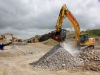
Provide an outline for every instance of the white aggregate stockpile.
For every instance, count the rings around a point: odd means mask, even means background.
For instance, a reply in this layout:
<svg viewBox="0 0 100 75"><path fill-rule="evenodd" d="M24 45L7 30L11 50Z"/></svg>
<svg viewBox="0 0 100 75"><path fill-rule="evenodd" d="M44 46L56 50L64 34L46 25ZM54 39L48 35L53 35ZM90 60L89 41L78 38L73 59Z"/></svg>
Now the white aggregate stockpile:
<svg viewBox="0 0 100 75"><path fill-rule="evenodd" d="M20 50L17 46L14 45L9 49L14 50Z"/></svg>
<svg viewBox="0 0 100 75"><path fill-rule="evenodd" d="M47 68L54 70L65 69L72 69L76 67L82 65L80 66L84 65L83 61L81 61L83 60L75 57L74 57L66 50L59 45L58 45L53 48L42 57L37 61L33 63L33 65L38 67Z"/></svg>

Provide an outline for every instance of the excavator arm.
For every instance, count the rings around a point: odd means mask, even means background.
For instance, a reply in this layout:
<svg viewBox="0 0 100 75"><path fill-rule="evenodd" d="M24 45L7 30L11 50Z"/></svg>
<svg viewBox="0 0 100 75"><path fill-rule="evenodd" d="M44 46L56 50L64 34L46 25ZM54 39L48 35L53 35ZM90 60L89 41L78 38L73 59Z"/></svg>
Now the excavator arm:
<svg viewBox="0 0 100 75"><path fill-rule="evenodd" d="M67 9L66 5L63 5L60 11L59 16L58 16L58 19L55 27L56 27L56 36L55 36L55 40L62 41L66 39L64 38L63 37L66 37L66 33L64 29L62 29L62 23L63 23L65 17L67 17L73 25L75 30L77 38L80 39L80 27L79 27L79 24L76 19L74 18L74 16L71 14L71 12ZM77 40L77 41L80 41L80 40ZM62 38L61 37L62 37Z"/></svg>
<svg viewBox="0 0 100 75"><path fill-rule="evenodd" d="M40 39L39 37L39 41L41 41L41 42L46 40L50 38L51 38L59 42L61 42L65 41L66 35L66 30L64 29L62 29L62 25L65 17L66 17L70 20L73 25L76 32L76 35L78 39L77 41L81 41L79 40L80 38L80 28L78 23L74 17L71 13L67 8L66 5L63 5L60 11L57 21L56 26L55 25L56 30L48 34L43 35Z"/></svg>

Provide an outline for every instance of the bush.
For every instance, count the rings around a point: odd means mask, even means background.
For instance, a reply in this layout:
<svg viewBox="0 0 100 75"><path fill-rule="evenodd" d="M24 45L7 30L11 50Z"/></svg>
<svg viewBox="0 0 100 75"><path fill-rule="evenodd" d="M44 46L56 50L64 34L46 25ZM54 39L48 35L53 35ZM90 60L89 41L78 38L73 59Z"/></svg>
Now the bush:
<svg viewBox="0 0 100 75"><path fill-rule="evenodd" d="M92 30L86 30L85 32L91 35L98 36L100 36L100 29L94 29Z"/></svg>

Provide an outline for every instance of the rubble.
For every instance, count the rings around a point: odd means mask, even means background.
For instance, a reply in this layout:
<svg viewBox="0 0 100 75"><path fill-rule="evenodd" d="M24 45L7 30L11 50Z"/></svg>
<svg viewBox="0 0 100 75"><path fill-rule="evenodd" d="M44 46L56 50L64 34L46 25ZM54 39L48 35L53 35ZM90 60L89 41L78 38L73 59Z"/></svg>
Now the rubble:
<svg viewBox="0 0 100 75"><path fill-rule="evenodd" d="M25 55L31 54L35 54L39 53L39 51L33 50L32 49L28 50L22 50L15 45L13 45L10 49L9 51L12 53L16 53L14 52L19 53L21 53Z"/></svg>
<svg viewBox="0 0 100 75"><path fill-rule="evenodd" d="M42 57L38 60L37 61L32 63L32 65L39 67L52 69L53 70L66 69L74 69L76 67L81 65L81 66L85 64L83 63L82 59L75 57L72 56L68 51L64 49L59 45L55 46L53 47L55 48L53 48Z"/></svg>
<svg viewBox="0 0 100 75"><path fill-rule="evenodd" d="M14 50L20 50L17 46L14 45L9 49Z"/></svg>
<svg viewBox="0 0 100 75"><path fill-rule="evenodd" d="M100 72L100 61L91 61L87 62L84 66L81 66L83 67L79 69L91 71L95 71L98 72L96 71Z"/></svg>
<svg viewBox="0 0 100 75"><path fill-rule="evenodd" d="M77 57L81 58L85 61L83 62L86 63L92 61L100 61L100 50L88 50L90 51L86 50L85 51L81 51L78 55L77 53Z"/></svg>
<svg viewBox="0 0 100 75"><path fill-rule="evenodd" d="M10 49L6 50L2 50L0 53L0 57L12 57L16 56L23 55L22 51L16 46L14 44Z"/></svg>

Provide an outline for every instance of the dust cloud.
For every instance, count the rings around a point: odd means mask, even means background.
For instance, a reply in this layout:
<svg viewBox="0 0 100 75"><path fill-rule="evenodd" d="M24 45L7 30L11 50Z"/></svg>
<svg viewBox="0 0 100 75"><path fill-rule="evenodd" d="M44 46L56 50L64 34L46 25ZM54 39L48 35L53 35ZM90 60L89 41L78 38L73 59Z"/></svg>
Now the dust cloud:
<svg viewBox="0 0 100 75"><path fill-rule="evenodd" d="M71 55L75 56L75 53L78 53L78 49L72 46L72 44L68 42L63 42L62 44L64 49L68 51Z"/></svg>

